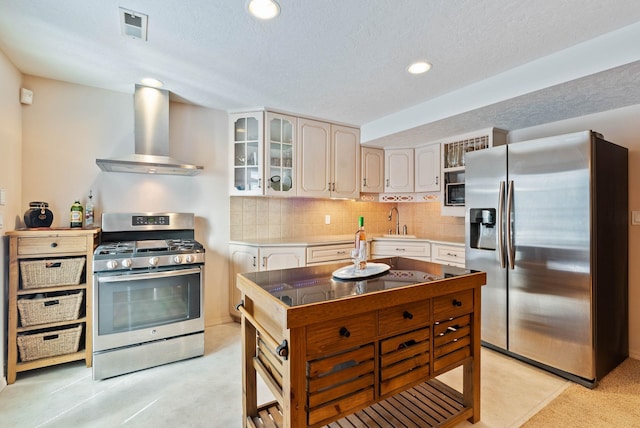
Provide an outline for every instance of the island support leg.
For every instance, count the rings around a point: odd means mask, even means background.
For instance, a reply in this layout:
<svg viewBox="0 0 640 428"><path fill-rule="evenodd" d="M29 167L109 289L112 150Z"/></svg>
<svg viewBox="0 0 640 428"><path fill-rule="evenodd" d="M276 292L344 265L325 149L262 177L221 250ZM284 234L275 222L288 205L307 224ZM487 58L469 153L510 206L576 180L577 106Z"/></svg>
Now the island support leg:
<svg viewBox="0 0 640 428"><path fill-rule="evenodd" d="M256 328L242 315L241 324L241 333L243 361L242 369L243 407L243 427L247 428L247 421L248 417L257 415L257 375L253 364L256 348ZM253 302L245 296L243 296L244 303L244 307L249 313L253 313Z"/></svg>
<svg viewBox="0 0 640 428"><path fill-rule="evenodd" d="M474 301L473 324L472 341L471 345L472 349L472 359L463 365L463 399L465 407L473 407L473 414L467 421L474 423L480 421L481 399L481 378L480 374L481 364L481 337L480 333L481 311L481 289L478 287L474 289Z"/></svg>

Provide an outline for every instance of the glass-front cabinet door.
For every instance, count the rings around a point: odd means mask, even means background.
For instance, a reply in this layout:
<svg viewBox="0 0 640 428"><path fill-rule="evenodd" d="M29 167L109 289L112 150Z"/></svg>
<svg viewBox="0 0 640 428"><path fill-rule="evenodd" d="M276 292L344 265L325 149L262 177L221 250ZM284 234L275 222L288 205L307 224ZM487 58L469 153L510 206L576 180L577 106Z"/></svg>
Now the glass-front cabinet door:
<svg viewBox="0 0 640 428"><path fill-rule="evenodd" d="M251 112L249 113L231 114L230 119L231 127L230 131L233 141L233 146L231 152L232 158L232 184L231 195L264 195L263 170L263 112Z"/></svg>
<svg viewBox="0 0 640 428"><path fill-rule="evenodd" d="M267 174L265 178L266 184L266 194L270 195L285 196L296 196L294 170L295 172L295 141L296 119L295 117L269 112L266 113L266 127L265 132L267 136L267 164L266 168Z"/></svg>

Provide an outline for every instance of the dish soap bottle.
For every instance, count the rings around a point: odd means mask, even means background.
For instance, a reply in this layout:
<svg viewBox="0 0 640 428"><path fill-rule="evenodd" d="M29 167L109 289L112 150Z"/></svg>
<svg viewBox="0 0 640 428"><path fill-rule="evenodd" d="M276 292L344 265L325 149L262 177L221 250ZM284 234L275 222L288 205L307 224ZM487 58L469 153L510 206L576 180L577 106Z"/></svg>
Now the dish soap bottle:
<svg viewBox="0 0 640 428"><path fill-rule="evenodd" d="M90 190L87 203L85 209L85 227L89 228L93 227L94 219L94 207L92 197L92 191Z"/></svg>
<svg viewBox="0 0 640 428"><path fill-rule="evenodd" d="M83 224L83 208L78 198L71 207L70 212L70 228L81 228Z"/></svg>
<svg viewBox="0 0 640 428"><path fill-rule="evenodd" d="M366 233L364 229L364 217L360 216L359 219L359 228L355 235L355 257L354 255L356 265L355 269L358 271L362 271L366 269L367 263L367 246Z"/></svg>

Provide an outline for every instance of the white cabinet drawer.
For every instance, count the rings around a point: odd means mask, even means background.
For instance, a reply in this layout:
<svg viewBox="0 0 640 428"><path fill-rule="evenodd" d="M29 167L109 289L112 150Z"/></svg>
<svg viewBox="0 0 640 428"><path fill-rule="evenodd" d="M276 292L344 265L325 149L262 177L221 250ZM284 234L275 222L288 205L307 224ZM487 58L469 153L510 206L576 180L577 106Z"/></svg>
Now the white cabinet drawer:
<svg viewBox="0 0 640 428"><path fill-rule="evenodd" d="M345 260L350 260L351 255L351 251L354 247L354 243L349 243L347 244L341 244L307 247L306 252L306 259L307 265L311 264Z"/></svg>
<svg viewBox="0 0 640 428"><path fill-rule="evenodd" d="M429 258L431 254L431 243L422 241L418 242L411 242L405 239L406 240L390 241L387 240L383 241L374 241L372 247L372 255L374 258L378 256L385 256L389 257L391 256L418 257Z"/></svg>
<svg viewBox="0 0 640 428"><path fill-rule="evenodd" d="M464 267L465 263L465 250L463 246L457 246L437 244L432 244L432 258L433 262L458 266Z"/></svg>

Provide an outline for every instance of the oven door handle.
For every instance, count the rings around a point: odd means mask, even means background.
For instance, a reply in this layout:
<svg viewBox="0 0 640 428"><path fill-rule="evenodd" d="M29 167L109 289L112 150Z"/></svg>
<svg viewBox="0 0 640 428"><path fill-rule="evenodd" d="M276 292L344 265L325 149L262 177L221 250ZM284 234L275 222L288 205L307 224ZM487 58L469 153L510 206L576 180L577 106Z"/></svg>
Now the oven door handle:
<svg viewBox="0 0 640 428"><path fill-rule="evenodd" d="M109 283L118 282L135 281L140 280L162 278L187 275L201 272L201 268L189 268L191 269L177 270L171 270L159 272L124 275L102 276L98 274L100 284L101 283Z"/></svg>

